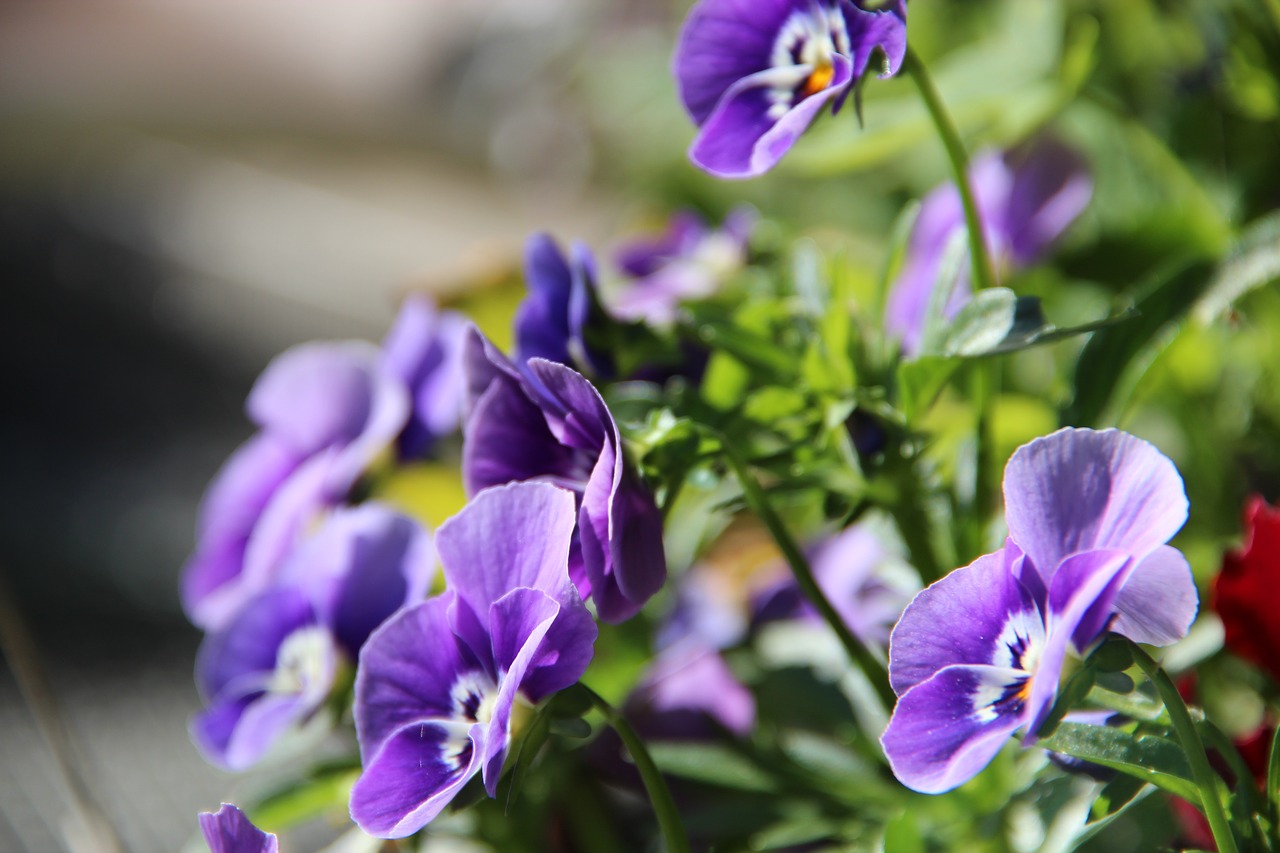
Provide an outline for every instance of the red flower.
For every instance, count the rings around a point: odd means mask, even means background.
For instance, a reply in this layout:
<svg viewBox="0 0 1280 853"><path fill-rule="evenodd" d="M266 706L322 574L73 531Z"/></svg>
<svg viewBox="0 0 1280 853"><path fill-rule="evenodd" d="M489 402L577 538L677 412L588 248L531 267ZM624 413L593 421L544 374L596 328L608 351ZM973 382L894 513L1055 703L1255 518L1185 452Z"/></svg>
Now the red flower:
<svg viewBox="0 0 1280 853"><path fill-rule="evenodd" d="M1213 607L1221 617L1225 631L1224 645L1233 653L1256 664L1280 682L1280 589L1280 509L1272 508L1259 496L1252 496L1246 505L1244 517L1246 533L1244 548L1224 553L1222 569L1214 584Z"/></svg>

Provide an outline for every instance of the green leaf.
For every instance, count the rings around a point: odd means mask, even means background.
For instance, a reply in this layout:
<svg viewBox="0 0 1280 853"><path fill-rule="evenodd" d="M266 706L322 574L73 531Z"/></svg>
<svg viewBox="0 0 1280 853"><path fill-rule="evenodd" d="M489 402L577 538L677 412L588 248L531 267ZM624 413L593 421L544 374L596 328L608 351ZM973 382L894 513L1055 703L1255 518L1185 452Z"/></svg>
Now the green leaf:
<svg viewBox="0 0 1280 853"><path fill-rule="evenodd" d="M941 340L938 354L946 356L975 356L991 352L1001 345L1013 330L1017 313L1018 297L1008 288L991 288L977 292L953 319Z"/></svg>
<svg viewBox="0 0 1280 853"><path fill-rule="evenodd" d="M720 745L708 743L668 742L649 742L648 749L654 761L663 772L675 776L716 786L746 791L763 792L774 792L778 789L775 780L755 764L740 754Z"/></svg>
<svg viewBox="0 0 1280 853"><path fill-rule="evenodd" d="M962 359L937 356L927 356L898 364L897 375L898 406L907 422L912 423L930 407L952 375L962 363Z"/></svg>
<svg viewBox="0 0 1280 853"><path fill-rule="evenodd" d="M1154 735L1137 736L1121 729L1065 722L1058 726L1053 736L1038 741L1038 746L1117 770L1195 803L1200 801L1199 790L1192 778L1189 763L1179 746L1169 739Z"/></svg>
<svg viewBox="0 0 1280 853"><path fill-rule="evenodd" d="M332 811L346 811L350 792L361 770L348 761L316 768L305 780L291 780L261 799L257 805L248 810L250 818L265 831L279 832Z"/></svg>
<svg viewBox="0 0 1280 853"><path fill-rule="evenodd" d="M1199 322L1208 323L1225 313L1236 301L1251 291L1280 279L1280 211L1264 217L1248 228L1231 254L1222 264L1196 305L1194 315Z"/></svg>
<svg viewBox="0 0 1280 853"><path fill-rule="evenodd" d="M1076 365L1074 381L1074 397L1061 415L1062 425L1086 426L1099 423L1108 406L1112 405L1126 370L1143 351L1156 344L1167 326L1180 320L1211 281L1213 264L1202 260L1183 260L1170 265L1152 275L1136 291L1136 316L1128 322L1099 330L1085 346Z"/></svg>

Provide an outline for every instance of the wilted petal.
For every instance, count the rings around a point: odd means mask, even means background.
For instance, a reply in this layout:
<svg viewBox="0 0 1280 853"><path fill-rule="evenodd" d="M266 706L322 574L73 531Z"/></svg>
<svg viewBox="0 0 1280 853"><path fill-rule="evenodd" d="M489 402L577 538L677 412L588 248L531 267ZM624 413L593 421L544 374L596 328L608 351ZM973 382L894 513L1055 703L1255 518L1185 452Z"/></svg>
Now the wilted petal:
<svg viewBox="0 0 1280 853"><path fill-rule="evenodd" d="M460 724L425 720L396 730L371 759L366 759L363 772L353 787L350 802L351 818L366 832L382 838L402 838L418 831L438 815L472 776L479 771L485 747L485 726L478 724L468 727Z"/></svg>
<svg viewBox="0 0 1280 853"><path fill-rule="evenodd" d="M1009 536L1020 545L1046 580L1065 557L1078 552L1102 549L1123 550L1140 559L1168 541L1186 522L1188 506L1181 478L1171 461L1149 443L1121 431L1066 428L1018 448L1008 463L1003 481Z"/></svg>
<svg viewBox="0 0 1280 853"><path fill-rule="evenodd" d="M1026 674L1017 670L987 666L966 665L946 667L901 695L881 742L895 776L910 789L935 795L952 789L974 777L989 763L1012 733L1021 725L1023 718L1020 694L1025 688Z"/></svg>
<svg viewBox="0 0 1280 853"><path fill-rule="evenodd" d="M1185 636L1198 611L1199 597L1190 567L1184 555L1171 546L1161 546L1138 563L1119 592L1114 606L1118 616L1109 629L1136 642L1158 646L1169 645Z"/></svg>
<svg viewBox="0 0 1280 853"><path fill-rule="evenodd" d="M198 817L202 832L212 853L278 853L278 841L276 836L262 831L252 824L244 813L234 805L224 803L216 814L202 812Z"/></svg>

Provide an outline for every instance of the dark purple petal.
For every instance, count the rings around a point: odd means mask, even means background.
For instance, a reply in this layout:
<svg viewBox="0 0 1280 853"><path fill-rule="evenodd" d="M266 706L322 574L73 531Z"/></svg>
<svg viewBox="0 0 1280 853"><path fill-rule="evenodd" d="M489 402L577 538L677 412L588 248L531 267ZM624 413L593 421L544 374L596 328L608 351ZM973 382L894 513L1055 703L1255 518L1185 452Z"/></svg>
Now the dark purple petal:
<svg viewBox="0 0 1280 853"><path fill-rule="evenodd" d="M217 813L202 813L197 817L203 834L211 853L278 853L278 838L273 834L265 833L252 824L244 813L234 805L223 803Z"/></svg>
<svg viewBox="0 0 1280 853"><path fill-rule="evenodd" d="M770 117L770 91L801 87L811 71L807 65L763 70L737 81L724 95L704 124L689 149L689 156L694 163L715 176L723 178L747 178L760 175L772 168L785 154L832 97L852 81L852 71L848 58L833 56L834 76L829 86L803 99L779 118Z"/></svg>
<svg viewBox="0 0 1280 853"><path fill-rule="evenodd" d="M354 658L370 633L397 609L424 599L435 570L435 555L429 535L416 521L380 503L367 503L357 507L336 510L317 533L307 539L281 570L280 580L304 588L315 603L320 622L330 626L347 653Z"/></svg>
<svg viewBox="0 0 1280 853"><path fill-rule="evenodd" d="M693 211L682 210L672 216L665 231L656 236L636 239L619 248L614 257L614 261L623 274L632 278L645 278L661 270L673 261L691 254L710 232L702 217Z"/></svg>
<svg viewBox="0 0 1280 853"><path fill-rule="evenodd" d="M479 772L484 751L485 726L478 724L468 727L455 723L424 721L398 729L385 742L375 756L366 759L363 773L353 786L350 802L351 817L366 833L383 838L402 838L417 832L438 815L472 776Z"/></svg>
<svg viewBox="0 0 1280 853"><path fill-rule="evenodd" d="M221 630L206 636L196 656L196 682L205 700L213 700L238 683L275 670L278 652L286 637L298 629L316 622L315 614L309 599L299 590L290 586L266 591L250 600L228 625Z"/></svg>
<svg viewBox="0 0 1280 853"><path fill-rule="evenodd" d="M1169 645L1185 636L1197 614L1199 602L1197 589L1187 560L1179 551L1169 546L1161 546L1140 561L1126 580L1115 601L1117 617L1109 629L1136 642L1158 646Z"/></svg>
<svg viewBox="0 0 1280 853"><path fill-rule="evenodd" d="M927 680L914 686L900 697L881 742L895 776L907 787L923 793L935 794L950 790L971 779L987 765L1023 720L1022 707L1017 697L1025 683L1025 675L1016 670L987 666L946 666Z"/></svg>
<svg viewBox="0 0 1280 853"><path fill-rule="evenodd" d="M569 263L554 240L548 234L536 234L526 242L524 261L524 275L528 292L517 311L515 319L516 359L521 362L533 357L543 358L563 364L572 364L568 342L582 330L571 326L570 308L574 279Z"/></svg>
<svg viewBox="0 0 1280 853"><path fill-rule="evenodd" d="M574 451L560 443L550 431L542 411L530 398L520 385L504 378L493 382L477 402L466 424L462 458L462 473L467 492L473 495L491 487L539 477L562 478L569 481L577 480L577 466Z"/></svg>
<svg viewBox="0 0 1280 853"><path fill-rule="evenodd" d="M1100 549L1123 550L1139 560L1169 540L1184 524L1189 509L1181 478L1170 460L1147 442L1117 430L1100 431L1067 428L1035 440L1015 451L1005 470L1004 489L1007 522L1011 538L1018 543L1047 581L1062 560L1073 553Z"/></svg>
<svg viewBox="0 0 1280 853"><path fill-rule="evenodd" d="M919 593L907 607L891 635L889 673L893 689L900 695L946 667L959 664L1014 666L1018 661L1011 661L999 644L1007 626L1016 622L1039 623L1041 618L1030 594L1015 578L1010 568L1017 551L1007 548L980 557L967 567L956 570Z"/></svg>
<svg viewBox="0 0 1280 853"><path fill-rule="evenodd" d="M387 739L403 726L425 719L450 719L455 711L450 694L460 675L468 671L449 622L448 611L454 597L448 593L396 614L372 634L361 651L355 686L354 714L359 745L366 767Z"/></svg>
<svg viewBox="0 0 1280 853"><path fill-rule="evenodd" d="M885 4L879 11L866 11L849 0L840 0L840 7L843 14L850 43L854 80L861 78L866 71L871 58L877 49L883 53L884 66L879 73L880 78L889 78L898 72L905 57L907 42L906 19L906 3L900 0Z"/></svg>
<svg viewBox="0 0 1280 853"><path fill-rule="evenodd" d="M463 353L463 370L465 391L464 417L468 419L478 401L496 380L504 378L519 385L523 381L521 374L504 354L487 339L473 324L464 334Z"/></svg>
<svg viewBox="0 0 1280 853"><path fill-rule="evenodd" d="M478 494L455 516L443 524L437 533L436 544L448 586L478 614L487 614L491 605L515 588L540 589L562 604L570 602L573 591L567 572L569 546L575 522L574 497L571 493L545 483L524 482L488 489Z"/></svg>

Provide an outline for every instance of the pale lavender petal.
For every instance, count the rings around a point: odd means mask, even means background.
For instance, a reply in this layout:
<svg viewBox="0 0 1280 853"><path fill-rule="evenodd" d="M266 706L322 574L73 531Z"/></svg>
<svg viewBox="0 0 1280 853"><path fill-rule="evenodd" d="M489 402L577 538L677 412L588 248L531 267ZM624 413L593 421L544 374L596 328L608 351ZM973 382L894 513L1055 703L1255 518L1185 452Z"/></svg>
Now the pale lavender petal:
<svg viewBox="0 0 1280 853"><path fill-rule="evenodd" d="M278 694L268 693L246 704L219 761L213 762L230 771L245 771L257 764L280 739L284 735L306 720L319 706L308 697L294 694Z"/></svg>
<svg viewBox="0 0 1280 853"><path fill-rule="evenodd" d="M539 589L564 604L572 592L567 569L570 542L575 523L574 494L546 483L521 482L485 490L474 497L463 510L442 525L437 534L436 545L449 587L478 614L487 614L491 605L515 588Z"/></svg>
<svg viewBox="0 0 1280 853"><path fill-rule="evenodd" d="M350 804L351 817L366 833L383 838L402 838L417 832L438 815L472 776L479 772L484 751L484 725L478 724L467 727L454 723L428 721L404 726L389 736L376 755L365 761L364 770L352 789Z"/></svg>
<svg viewBox="0 0 1280 853"><path fill-rule="evenodd" d="M1011 570L1011 559L1017 553L1006 548L979 558L965 568L957 569L919 593L907 607L891 635L889 673L893 689L900 695L946 667L958 664L989 665L1001 660L1000 638L1011 620L1040 620L1036 605L1030 594L1016 579Z"/></svg>
<svg viewBox="0 0 1280 853"><path fill-rule="evenodd" d="M914 686L900 697L881 742L895 776L906 786L921 793L936 794L950 790L970 780L988 764L1023 721L1022 705L1017 698L1026 676L1017 670L986 666L947 666L935 673L927 680Z"/></svg>
<svg viewBox="0 0 1280 853"><path fill-rule="evenodd" d="M373 633L361 651L355 686L354 718L362 757L367 764L391 735L403 726L427 718L449 719L454 713L451 692L460 675L468 671L449 622L448 611L454 597L449 593L400 612Z"/></svg>
<svg viewBox="0 0 1280 853"><path fill-rule="evenodd" d="M892 575L889 555L875 534L865 528L853 526L829 538L816 550L811 559L815 579L851 631L865 642L883 647L910 600L919 590L919 585L908 579L916 576L908 569L901 578ZM812 608L806 605L805 612L812 613Z"/></svg>
<svg viewBox="0 0 1280 853"><path fill-rule="evenodd" d="M202 813L197 817L203 834L211 853L278 853L278 839L274 834L266 833L254 826L243 812L234 805L223 803L217 814Z"/></svg>
<svg viewBox="0 0 1280 853"><path fill-rule="evenodd" d="M1136 642L1158 646L1170 645L1185 636L1196 616L1199 604L1198 592L1188 562L1183 554L1170 546L1161 546L1139 562L1121 588L1114 605L1118 616L1109 629Z"/></svg>
<svg viewBox="0 0 1280 853"><path fill-rule="evenodd" d="M1181 478L1171 461L1149 443L1116 429L1101 431L1066 428L1017 449L1006 467L1004 482L1006 516L1011 538L1025 551L1037 569L1047 580L1065 557L1078 552L1101 549L1123 550L1140 559L1166 542L1185 524L1188 506Z"/></svg>
<svg viewBox="0 0 1280 853"><path fill-rule="evenodd" d="M553 662L558 650L543 648L547 633L560 611L560 606L552 597L536 589L523 588L513 590L492 605L489 611L495 665L503 674L486 737L486 754L482 773L486 790L491 797L495 796L510 738L510 721L514 703L518 700L527 670L541 659Z"/></svg>
<svg viewBox="0 0 1280 853"><path fill-rule="evenodd" d="M687 714L704 715L740 737L746 737L755 726L756 706L753 695L735 676L719 653L712 649L695 645L670 649L658 657L638 687L633 700L641 706L646 714L659 719L646 719L645 729L661 728L663 737L674 736L675 732L660 719L665 716L677 727Z"/></svg>
<svg viewBox="0 0 1280 853"><path fill-rule="evenodd" d="M340 498L331 486L342 463L338 451L331 449L314 456L301 465L276 491L260 516L246 545L242 572L238 580L248 594L262 590L275 580L287 559L311 524Z"/></svg>
<svg viewBox="0 0 1280 853"><path fill-rule="evenodd" d="M450 311L438 311L428 298L413 294L406 299L396 320L383 343L382 362L386 371L397 378L409 391L413 413L398 439L400 455L404 458L422 455L438 439L458 429L465 395L462 361L463 337L470 323L461 315Z"/></svg>

